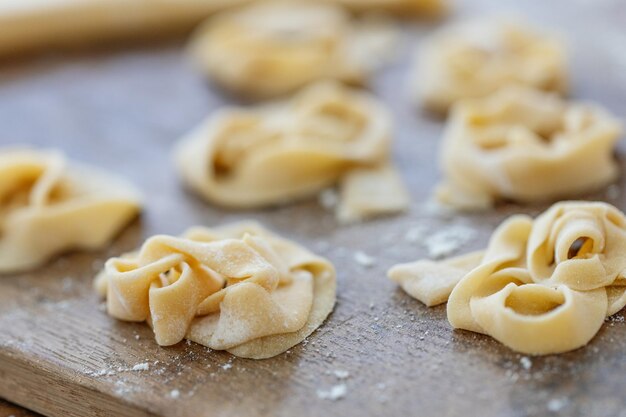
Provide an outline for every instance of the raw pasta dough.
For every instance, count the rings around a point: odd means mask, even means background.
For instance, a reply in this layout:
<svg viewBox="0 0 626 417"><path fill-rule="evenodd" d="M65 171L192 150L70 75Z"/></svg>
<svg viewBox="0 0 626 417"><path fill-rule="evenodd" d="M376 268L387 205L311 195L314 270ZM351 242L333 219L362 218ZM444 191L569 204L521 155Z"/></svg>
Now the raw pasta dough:
<svg viewBox="0 0 626 417"><path fill-rule="evenodd" d="M70 249L97 249L106 245L140 210L138 193L126 182L94 168L67 162L61 153L54 151L39 151L32 149L5 148L0 150L0 273L15 272L35 268L57 254Z"/></svg>
<svg viewBox="0 0 626 417"><path fill-rule="evenodd" d="M325 187L340 182L342 197L337 211L341 220L348 222L380 214L404 210L408 205L408 195L397 173L390 163L389 148L392 133L390 116L381 103L367 93L354 91L333 83L323 83L309 87L289 101L247 109L230 109L213 115L179 144L175 155L179 172L186 183L208 200L225 206L247 208L271 205L306 197L319 192Z"/></svg>
<svg viewBox="0 0 626 417"><path fill-rule="evenodd" d="M400 284L409 294L430 306L446 302L448 318L453 327L487 334L516 351L536 355L566 352L586 345L595 335L606 318L620 311L626 304L626 219L622 212L608 204L600 202L561 202L553 206L534 220L524 215L513 216L499 226L493 235L486 250L440 262L422 261L392 267L388 276Z"/></svg>
<svg viewBox="0 0 626 417"><path fill-rule="evenodd" d="M175 31L188 30L214 12L248 2L250 0L2 0L0 4L0 55L47 48L89 44L94 42L125 39L131 37L144 36L149 34L161 36L165 33Z"/></svg>
<svg viewBox="0 0 626 417"><path fill-rule="evenodd" d="M352 84L364 84L372 70L371 52L372 44L366 41L360 29L341 8L322 2L287 1L283 0L256 3L243 9L221 14L210 20L199 29L192 40L190 48L191 57L199 68L223 87L242 95L260 98L274 97L292 92L310 83L324 79L333 79Z"/></svg>
<svg viewBox="0 0 626 417"><path fill-rule="evenodd" d="M446 0L331 0L334 2L340 4L358 12L381 11L393 13L402 16L410 15L429 16L438 16L446 12L448 7ZM319 0L310 0L314 2Z"/></svg>
<svg viewBox="0 0 626 417"><path fill-rule="evenodd" d="M618 169L613 157L614 146L621 133L621 124L603 109L592 104L567 102L550 93L518 87L508 87L486 98L464 100L456 106L448 122L441 150L441 162L444 178L436 193L439 202L463 209L485 209L491 207L497 200L506 199L522 202L545 201L576 195L599 188L613 181L618 176Z"/></svg>
<svg viewBox="0 0 626 417"><path fill-rule="evenodd" d="M482 97L508 85L517 84L543 90L564 93L568 87L567 64L565 49L558 39L547 35L538 33L520 24L501 21L484 21L480 20L454 24L445 28L431 38L417 51L415 59L415 68L412 73L412 87L417 100L423 103L426 108L438 112L446 112L452 104L461 99Z"/></svg>
<svg viewBox="0 0 626 417"><path fill-rule="evenodd" d="M146 321L153 327L157 343L170 346L185 338L217 350L226 350L237 356L258 359L269 358L285 351L300 342L320 326L333 309L336 297L336 273L331 263L289 240L284 239L253 223L238 223L229 226L212 229L200 227L191 228L181 237L155 236L147 240L139 251L122 257L110 259L96 281L96 287L102 295L106 295L108 313L115 318L128 321Z"/></svg>

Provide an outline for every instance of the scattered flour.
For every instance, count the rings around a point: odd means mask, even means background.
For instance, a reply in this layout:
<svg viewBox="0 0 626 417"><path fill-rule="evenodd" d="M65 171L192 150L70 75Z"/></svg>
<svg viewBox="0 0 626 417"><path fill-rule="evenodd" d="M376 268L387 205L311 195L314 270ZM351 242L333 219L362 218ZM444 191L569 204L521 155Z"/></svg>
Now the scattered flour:
<svg viewBox="0 0 626 417"><path fill-rule="evenodd" d="M440 231L436 232L423 240L424 245L428 251L429 257L433 259L440 259L448 256L452 254L464 245L477 236L475 230L463 225L456 225Z"/></svg>
<svg viewBox="0 0 626 417"><path fill-rule="evenodd" d="M180 396L180 391L177 389L175 389L171 391L169 395L170 395L170 397L174 399L178 399Z"/></svg>
<svg viewBox="0 0 626 417"><path fill-rule="evenodd" d="M347 386L344 384L339 384L334 386L329 390L318 390L317 393L318 398L326 400L336 401L341 399L345 397L347 393Z"/></svg>
<svg viewBox="0 0 626 417"><path fill-rule="evenodd" d="M522 366L525 370L529 370L532 366L532 362L531 359L525 356L523 356L522 358L521 356L520 362Z"/></svg>
<svg viewBox="0 0 626 417"><path fill-rule="evenodd" d="M424 240L428 231L426 227L421 225L411 227L407 230L404 236L405 240L409 243L413 243L414 244L419 243Z"/></svg>
<svg viewBox="0 0 626 417"><path fill-rule="evenodd" d="M568 403L568 399L566 398L554 398L549 401L547 405L548 410L552 412L557 412L561 410L565 407L566 407Z"/></svg>
<svg viewBox="0 0 626 417"><path fill-rule="evenodd" d="M361 251L357 251L354 255L354 260L360 265L367 268L374 266L375 262L374 258Z"/></svg>
<svg viewBox="0 0 626 417"><path fill-rule="evenodd" d="M337 370L333 371L334 375L339 379L345 379L349 377L349 372L344 370Z"/></svg>
<svg viewBox="0 0 626 417"><path fill-rule="evenodd" d="M149 369L149 363L145 362L147 363L142 363L134 365L132 368L133 371L148 371Z"/></svg>
<svg viewBox="0 0 626 417"><path fill-rule="evenodd" d="M231 363L227 363L223 365L222 364L222 369L225 370L231 369L232 368L232 364Z"/></svg>

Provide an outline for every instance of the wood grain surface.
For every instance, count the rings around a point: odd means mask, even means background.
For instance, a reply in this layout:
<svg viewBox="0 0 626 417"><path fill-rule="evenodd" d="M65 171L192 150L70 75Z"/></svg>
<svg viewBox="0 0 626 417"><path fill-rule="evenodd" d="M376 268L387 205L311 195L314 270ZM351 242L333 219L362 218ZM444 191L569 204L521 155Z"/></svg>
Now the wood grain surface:
<svg viewBox="0 0 626 417"><path fill-rule="evenodd" d="M433 210L427 201L438 176L436 158L443 123L412 108L406 90L409 52L435 25L409 25L397 61L374 81L373 90L392 108L398 125L394 153L411 190L414 203L409 214L342 228L315 200L263 211L231 212L209 206L181 187L172 167L170 149L176 139L223 103L233 103L191 70L182 53L183 41L75 54L53 54L26 61L6 63L0 67L0 144L32 144L63 149L72 157L113 170L129 178L146 193L146 209L141 219L129 226L107 251L68 254L31 273L0 277L0 397L48 416L313 416L595 416L626 416L626 327L622 313L607 323L588 346L567 354L526 359L485 336L450 329L444 307L428 309L399 290L384 274L391 265L428 256L426 246L405 237L413 227L432 233L464 230L467 240L457 253L484 247L493 228L507 216L519 212L535 214L547 207L507 205L488 213L454 216ZM145 237L158 233L177 234L193 224L213 225L250 217L332 259L339 273L338 305L325 324L304 343L273 359L258 361L241 359L188 342L165 348L157 346L147 325L119 322L108 317L92 288L92 278L107 258L137 247ZM523 2L486 0L461 3L456 14L512 13L524 16L532 23L560 30L571 46L573 97L599 101L626 121L626 6L622 0L528 0ZM606 200L626 210L625 184L621 183L585 198ZM366 268L354 259L357 250L374 257L374 265ZM326 392L345 383L345 397L334 400L325 397ZM32 415L0 402L0 415ZM148 363L148 370L133 370L134 365Z"/></svg>

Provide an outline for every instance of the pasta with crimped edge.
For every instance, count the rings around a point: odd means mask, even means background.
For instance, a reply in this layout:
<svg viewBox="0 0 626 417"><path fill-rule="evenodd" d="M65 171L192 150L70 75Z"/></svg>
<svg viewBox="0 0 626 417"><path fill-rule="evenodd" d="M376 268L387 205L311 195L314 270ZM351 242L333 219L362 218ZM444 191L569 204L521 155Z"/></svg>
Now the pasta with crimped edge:
<svg viewBox="0 0 626 417"><path fill-rule="evenodd" d="M330 262L313 254L301 246L280 237L253 223L239 223L212 229L200 227L191 228L181 237L155 236L147 240L138 252L109 260L95 282L96 289L107 299L107 311L112 317L127 321L147 321L154 331L158 345L173 345L186 338L216 350L226 350L237 356L258 359L273 357L299 343L321 325L332 310L335 302L336 285L335 270Z"/></svg>
<svg viewBox="0 0 626 417"><path fill-rule="evenodd" d="M585 345L595 336L605 319L619 311L626 305L626 216L607 202L558 202L534 220L524 215L516 215L503 222L493 234L486 250L440 262L422 261L395 266L389 272L389 277L400 284L409 294L430 306L446 302L448 319L453 327L486 334L515 350L523 353L537 355L566 352Z"/></svg>

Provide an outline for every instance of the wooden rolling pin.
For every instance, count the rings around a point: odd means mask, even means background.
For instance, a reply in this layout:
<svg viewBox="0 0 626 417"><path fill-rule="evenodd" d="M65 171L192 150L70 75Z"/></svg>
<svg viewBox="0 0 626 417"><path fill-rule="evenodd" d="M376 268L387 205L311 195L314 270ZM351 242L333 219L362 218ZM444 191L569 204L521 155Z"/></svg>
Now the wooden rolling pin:
<svg viewBox="0 0 626 417"><path fill-rule="evenodd" d="M159 36L189 30L206 17L218 11L245 3L251 0L0 0L0 57L9 55L53 48L63 48L89 45L97 43Z"/></svg>

